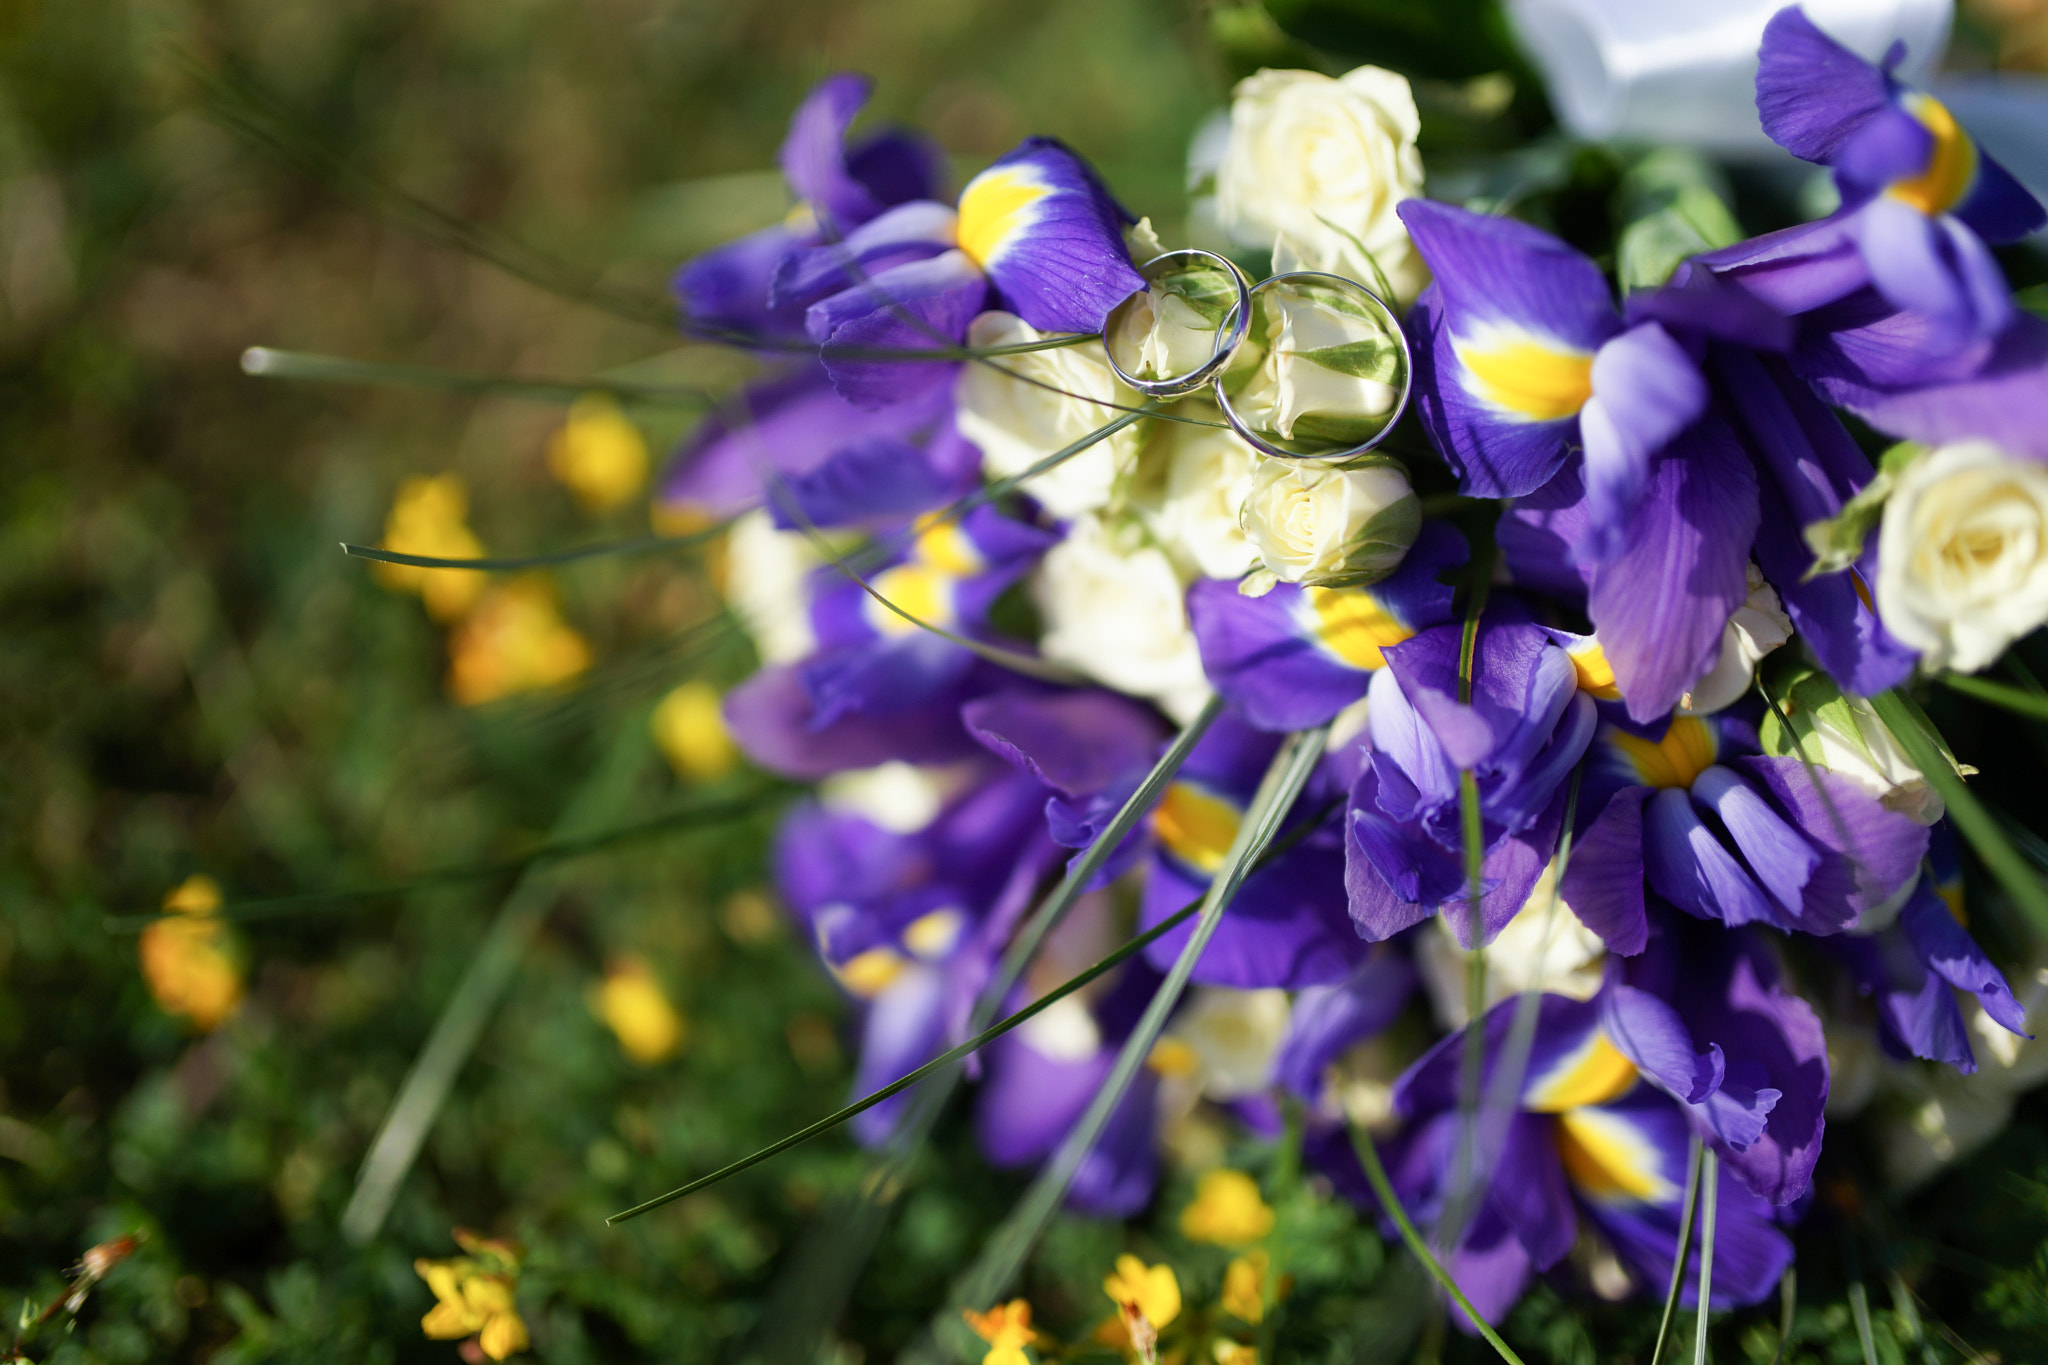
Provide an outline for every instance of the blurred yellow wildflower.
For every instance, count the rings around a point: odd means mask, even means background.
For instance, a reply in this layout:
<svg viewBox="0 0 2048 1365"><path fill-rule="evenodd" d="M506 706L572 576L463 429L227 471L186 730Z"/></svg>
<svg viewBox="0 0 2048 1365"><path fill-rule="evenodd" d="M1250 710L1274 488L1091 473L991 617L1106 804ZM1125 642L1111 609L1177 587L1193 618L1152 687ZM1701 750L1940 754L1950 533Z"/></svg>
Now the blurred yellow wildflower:
<svg viewBox="0 0 2048 1365"><path fill-rule="evenodd" d="M997 1305L985 1314L963 1309L963 1317L971 1329L991 1346L981 1365L1029 1365L1023 1348L1033 1342L1037 1335L1030 1326L1032 1311L1029 1302L1019 1297L1004 1305Z"/></svg>
<svg viewBox="0 0 2048 1365"><path fill-rule="evenodd" d="M162 908L184 918L156 920L143 931L139 944L139 958L147 984L158 1005L168 1013L184 1016L201 1031L211 1031L238 1009L243 993L240 972L229 950L226 926L214 916L221 903L220 889L211 878L196 874L165 895Z"/></svg>
<svg viewBox="0 0 2048 1365"><path fill-rule="evenodd" d="M723 720L720 693L703 681L689 681L671 690L656 707L651 722L655 740L678 775L693 781L709 782L729 772L738 760L738 752Z"/></svg>
<svg viewBox="0 0 2048 1365"><path fill-rule="evenodd" d="M1196 1199L1186 1207L1180 1218L1181 1231L1191 1240L1229 1247L1243 1246L1266 1237L1274 1225L1274 1212L1262 1201L1256 1182L1242 1171L1219 1169L1205 1173L1198 1182Z"/></svg>
<svg viewBox="0 0 2048 1365"><path fill-rule="evenodd" d="M1126 1254L1117 1259L1115 1272L1104 1280L1104 1290L1116 1304L1130 1346L1145 1363L1155 1360L1158 1332L1178 1317L1182 1303L1177 1277L1171 1267L1163 1264L1149 1267L1137 1257Z"/></svg>
<svg viewBox="0 0 2048 1365"><path fill-rule="evenodd" d="M444 558L475 558L483 556L483 546L466 524L467 490L459 474L448 473L436 476L408 478L401 484L386 522L383 548L406 554ZM456 621L479 599L487 585L487 577L481 572L380 563L373 569L378 580L391 590L418 593L430 615L442 622Z"/></svg>
<svg viewBox="0 0 2048 1365"><path fill-rule="evenodd" d="M1224 1338L1220 1338L1214 1343L1213 1352L1217 1365L1258 1365L1258 1353L1255 1347L1243 1344Z"/></svg>
<svg viewBox="0 0 2048 1365"><path fill-rule="evenodd" d="M502 1360L528 1347L531 1338L514 1302L519 1262L517 1249L505 1241L481 1238L463 1229L455 1229L455 1238L470 1255L442 1260L416 1259L413 1266L435 1295L437 1303L421 1320L425 1335L433 1339L456 1339L475 1336L478 1348L492 1360Z"/></svg>
<svg viewBox="0 0 2048 1365"><path fill-rule="evenodd" d="M1264 1286L1270 1263L1269 1255L1262 1248L1232 1260L1226 1269L1220 1303L1225 1311L1247 1323L1254 1324L1261 1322L1264 1311Z"/></svg>
<svg viewBox="0 0 2048 1365"><path fill-rule="evenodd" d="M476 705L519 692L550 687L569 680L588 668L593 658L585 639L562 620L547 579L527 575L491 589L457 628L450 640L451 664L447 688L460 704Z"/></svg>
<svg viewBox="0 0 2048 1365"><path fill-rule="evenodd" d="M638 427L625 417L618 404L607 394L588 394L572 403L565 422L551 437L546 451L549 470L585 507L594 512L608 511L635 496L645 484L649 462L646 442Z"/></svg>
<svg viewBox="0 0 2048 1365"><path fill-rule="evenodd" d="M650 968L637 957L620 957L611 964L603 982L591 990L590 1003L593 1013L613 1031L626 1055L638 1064L651 1065L665 1060L680 1050L686 1035L686 1022L672 1005Z"/></svg>

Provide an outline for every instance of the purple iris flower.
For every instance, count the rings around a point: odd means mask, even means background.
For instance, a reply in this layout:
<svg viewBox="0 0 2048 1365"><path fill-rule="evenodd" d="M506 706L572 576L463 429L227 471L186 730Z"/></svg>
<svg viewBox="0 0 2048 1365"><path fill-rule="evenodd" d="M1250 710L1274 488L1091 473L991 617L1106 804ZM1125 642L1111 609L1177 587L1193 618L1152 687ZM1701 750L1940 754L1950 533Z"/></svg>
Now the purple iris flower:
<svg viewBox="0 0 2048 1365"><path fill-rule="evenodd" d="M1394 575L1368 587L1324 588L1281 583L1260 597L1245 597L1230 580L1201 580L1189 590L1187 608L1209 681L1254 727L1289 733L1330 721L1346 707L1365 697L1373 673L1385 665L1384 649L1449 620L1455 590L1440 581L1442 571L1463 564L1469 553L1462 536L1447 523L1428 523Z"/></svg>
<svg viewBox="0 0 2048 1365"><path fill-rule="evenodd" d="M2007 1030L2025 1039L2025 1014L2002 972L1991 962L1963 924L1963 891L1953 835L1945 822L1933 829L1927 873L1915 885L1893 924L1870 933L1852 933L1829 940L1829 946L1844 960L1864 993L1876 997L1880 1041L1892 1055L1945 1062L1967 1075L1976 1071L1975 1058L1955 992L1974 994L1987 1015Z"/></svg>
<svg viewBox="0 0 2048 1365"><path fill-rule="evenodd" d="M975 1113L976 1143L993 1166L1008 1168L1041 1162L1059 1146L1093 1099L1162 978L1141 960L1127 963L1101 996L1070 996L989 1046ZM1069 1207L1100 1218L1129 1218L1149 1202L1157 1181L1158 1157L1156 1138L1160 1075L1150 1066L1141 1068L1076 1173L1065 1200Z"/></svg>
<svg viewBox="0 0 2048 1365"><path fill-rule="evenodd" d="M2018 241L2048 220L2040 203L1977 144L1938 100L1900 84L1891 74L1903 52L1898 46L1876 67L1829 39L1796 6L1779 12L1765 29L1757 82L1757 101L1766 132L1794 155L1833 167L1843 206L1827 219L1769 234L1698 258L1673 277L1682 287L1711 272L1800 321L1794 367L1827 398L1893 435L1934 443L1979 437L2017 453L2048 457L2048 324L2015 309L2006 281L1988 247Z"/></svg>
<svg viewBox="0 0 2048 1365"><path fill-rule="evenodd" d="M1014 677L966 648L900 616L829 565L812 572L808 610L817 647L802 661L764 668L727 695L725 717L739 747L763 767L804 780L888 761L945 762L976 751L957 724L933 723L932 716L955 716L964 702ZM875 591L925 623L969 639L999 642L987 616L996 599L1033 566L1057 537L983 506L956 523L929 526L885 565L866 576Z"/></svg>
<svg viewBox="0 0 2048 1365"><path fill-rule="evenodd" d="M956 209L929 198L901 205L834 239L790 253L776 270L770 301L777 308L802 308L809 337L822 346L843 349L932 349L961 344L974 317L992 307L1006 308L1040 331L1096 332L1114 305L1146 286L1123 245L1121 228L1134 219L1108 193L1087 163L1057 140L1033 137L998 160L964 187ZM825 359L838 393L858 407L880 407L948 387L956 366L834 354Z"/></svg>
<svg viewBox="0 0 2048 1365"><path fill-rule="evenodd" d="M1291 987L1342 982L1366 952L1344 909L1342 851L1335 826L1322 821L1296 840L1295 821L1315 820L1318 807L1334 804L1335 783L1312 781L1282 831L1290 846L1245 880L1192 974L1197 983L1240 988ZM1150 770L1164 744L1164 728L1148 708L1113 694L1092 690L1048 695L1016 691L976 699L963 713L969 730L988 748L1044 780L1051 789L1045 808L1052 839L1066 848L1083 849L1092 844ZM1142 865L1141 929L1153 927L1202 895L1224 860L1250 799L1281 741L1226 710L1208 729L1152 812L1104 866L1098 885ZM1193 931L1190 921L1148 946L1147 959L1162 972L1173 964Z"/></svg>
<svg viewBox="0 0 2048 1365"><path fill-rule="evenodd" d="M857 408L839 397L821 363L809 361L753 384L703 419L678 451L658 496L666 510L708 521L722 520L767 503L773 507L781 524L792 525L791 504L818 526L872 525L877 519L927 510L968 492L979 478L979 452L953 429L950 396L937 390L909 402L878 409Z"/></svg>
<svg viewBox="0 0 2048 1365"><path fill-rule="evenodd" d="M1287 1029L1274 1060L1274 1080L1312 1106L1323 1107L1329 1070L1349 1049L1385 1031L1402 1015L1420 980L1406 948L1398 944L1378 944L1357 965L1348 977L1334 984L1304 987L1295 994Z"/></svg>
<svg viewBox="0 0 2048 1365"><path fill-rule="evenodd" d="M1780 348L1790 337L1783 319L1737 289L1637 296L1624 317L1595 263L1533 226L1412 199L1399 212L1436 277L1409 315L1417 405L1430 436L1471 496L1520 498L1529 520L1558 543L1585 582L1586 605L1632 714L1646 720L1667 711L1715 663L1725 622L1747 596L1746 565L1759 518L1755 471L1733 432L1712 402L1700 361L1705 336L1725 335Z"/></svg>
<svg viewBox="0 0 2048 1365"><path fill-rule="evenodd" d="M1901 85L1891 73L1905 53L1896 43L1881 66L1873 66L1826 35L1796 6L1779 11L1765 28L1759 60L1756 100L1766 134L1795 155L1833 168L1843 206L1827 220L1726 250L1706 259L1715 270L1734 270L1746 287L1789 313L1802 313L1868 286L1895 309L1913 313L1925 323L1919 339L1926 354L1944 355L1997 336L2015 315L2007 284L1987 246L2015 242L2048 222L2040 203L1970 137L1939 100Z"/></svg>
<svg viewBox="0 0 2048 1365"><path fill-rule="evenodd" d="M1778 988L1775 970L1755 943L1724 933L1713 941L1687 942L1684 980L1631 985L1637 975L1677 977L1675 972L1614 972L1593 1001L1542 996L1528 1061L1512 1110L1479 1163L1484 1193L1446 1267L1483 1317L1495 1322L1517 1302L1532 1275L1558 1265L1577 1239L1582 1218L1609 1243L1642 1292L1661 1293L1676 1260L1689 1142L1696 1134L1722 1154L1713 1283L1715 1307L1754 1303L1768 1295L1792 1257L1791 1245L1776 1226L1778 1208L1804 1195L1820 1142L1828 1077L1819 1021L1804 1003ZM1442 1217L1459 1143L1459 1073L1466 1043L1462 1033L1441 1041L1396 1083L1393 1099L1401 1130L1381 1145L1393 1186L1409 1213L1425 1226ZM1347 1140L1335 1132L1318 1135L1311 1155L1357 1203L1374 1204ZM1489 1093L1504 1056L1518 1002L1498 1004L1482 1021ZM1696 1305L1697 1268L1686 1277L1686 1304Z"/></svg>
<svg viewBox="0 0 2048 1365"><path fill-rule="evenodd" d="M1370 683L1370 757L1351 789L1346 821L1345 878L1352 919L1367 940L1381 941L1441 910L1460 940L1472 948L1458 779L1461 769L1474 773L1479 790L1485 855L1480 912L1482 940L1490 940L1523 905L1555 848L1563 821L1566 779L1593 737L1597 716L1572 654L1552 633L1526 621L1511 604L1496 603L1480 626L1475 643L1469 704L1460 700L1461 626L1436 626L1384 651L1388 665ZM1619 952L1636 949L1587 917Z"/></svg>
<svg viewBox="0 0 2048 1365"><path fill-rule="evenodd" d="M886 130L849 145L845 133L868 98L873 82L862 76L840 72L817 84L796 112L778 158L790 189L799 202L788 219L695 258L676 273L674 287L685 312L685 325L734 331L744 339L801 339L804 335L802 308L771 301L771 282L789 252L839 237L899 203L935 198L943 181L944 152L927 138L900 130Z"/></svg>
<svg viewBox="0 0 2048 1365"><path fill-rule="evenodd" d="M1838 933L1908 886L1927 848L1927 830L1907 816L1893 812L1847 779L1789 758L1760 755L1753 726L1729 712L1715 717L1675 717L1660 727L1602 724L1581 794L1581 823L1562 891L1576 912L1613 944L1644 932L1645 887L1691 915L1735 926L1752 923L1822 935Z"/></svg>
<svg viewBox="0 0 2048 1365"><path fill-rule="evenodd" d="M969 759L950 775L961 785L926 825L912 830L887 829L865 817L806 800L788 814L778 835L775 864L778 892L811 933L824 964L865 1009L854 1093L859 1097L901 1076L959 1040L972 1002L1008 935L1047 872L1056 866L1058 851L1043 832L1039 785L986 760ZM852 1123L864 1143L886 1138L906 1097L899 1096L861 1114Z"/></svg>

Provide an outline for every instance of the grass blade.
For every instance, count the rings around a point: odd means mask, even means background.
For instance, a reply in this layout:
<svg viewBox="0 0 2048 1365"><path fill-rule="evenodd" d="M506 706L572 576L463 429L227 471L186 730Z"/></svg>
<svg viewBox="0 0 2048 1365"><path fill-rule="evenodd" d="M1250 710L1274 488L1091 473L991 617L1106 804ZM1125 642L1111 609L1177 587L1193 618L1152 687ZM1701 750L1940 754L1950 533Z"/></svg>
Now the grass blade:
<svg viewBox="0 0 2048 1365"><path fill-rule="evenodd" d="M823 1118L715 1172L606 1218L612 1226L645 1214L726 1179L824 1133L947 1068L1123 963L1165 934L1187 922L1203 905L1193 902L1032 1003L902 1077Z"/></svg>
<svg viewBox="0 0 2048 1365"><path fill-rule="evenodd" d="M2026 689L1988 679L1968 675L1949 673L1940 675L1940 683L1952 690L2032 718L2048 719L2048 700Z"/></svg>
<svg viewBox="0 0 2048 1365"><path fill-rule="evenodd" d="M963 1067L949 1066L932 1074L856 1187L817 1220L777 1278L755 1339L738 1354L744 1360L807 1362L816 1360L824 1333L838 1321L933 1128L963 1076ZM1097 839L1076 859L1058 884L1023 923L975 1003L964 1032L973 1037L987 1029L1040 948L1133 827L1149 813L1225 705L1219 694L1214 696L1180 733Z"/></svg>
<svg viewBox="0 0 2048 1365"><path fill-rule="evenodd" d="M1796 1266L1788 1266L1779 1284L1781 1304L1779 1340L1770 1365L1780 1365L1791 1342L1796 1312L1797 1296Z"/></svg>
<svg viewBox="0 0 2048 1365"><path fill-rule="evenodd" d="M470 558L446 558L411 554L342 542L341 548L345 555L376 562L426 568L487 572L510 571L571 563L606 556L627 556L693 548L713 540L729 528L729 521L679 535L665 536L651 535L589 545L560 551L528 555Z"/></svg>
<svg viewBox="0 0 2048 1365"><path fill-rule="evenodd" d="M1878 1358L1870 1316L1866 1287L1858 1280L1850 1284L1846 1293L1856 1330L1863 1359L1866 1365L1878 1365Z"/></svg>
<svg viewBox="0 0 2048 1365"><path fill-rule="evenodd" d="M1911 759L1942 797L1949 815L1990 872L2041 933L2048 936L2048 889L2005 835L1997 820L1962 780L1914 706L1895 688L1870 699L1873 706Z"/></svg>
<svg viewBox="0 0 2048 1365"><path fill-rule="evenodd" d="M555 872L530 867L509 895L413 1063L364 1160L341 1221L342 1234L351 1244L364 1245L377 1235L452 1086L517 971L530 940L556 899L559 888ZM620 730L601 766L569 803L557 827L563 834L585 827L621 802L650 754L643 716L637 714Z"/></svg>
<svg viewBox="0 0 2048 1365"><path fill-rule="evenodd" d="M1704 1144L1695 1133L1690 1144L1688 1168L1674 1262L1656 1339L1648 1365L1658 1365L1678 1307L1701 1179Z"/></svg>
<svg viewBox="0 0 2048 1365"><path fill-rule="evenodd" d="M1377 1199L1393 1220L1409 1250L1473 1323L1483 1338L1511 1365L1522 1365L1520 1358L1473 1307L1453 1278L1432 1253L1392 1188L1370 1134L1353 1124L1350 1131L1354 1147Z"/></svg>
<svg viewBox="0 0 2048 1365"><path fill-rule="evenodd" d="M1698 1284L1698 1307L1695 1338L1694 1365L1707 1365L1708 1331L1711 1307L1711 1292L1718 1203L1718 1155L1710 1148L1705 1148L1701 1176L1701 1265ZM1681 1243L1679 1250L1681 1265L1685 1248Z"/></svg>
<svg viewBox="0 0 2048 1365"><path fill-rule="evenodd" d="M322 383L414 387L461 393L501 394L551 404L567 404L591 394L603 394L626 403L696 409L710 405L714 398L701 390L631 384L599 378L565 380L482 374L409 364L378 362L257 346L242 352L241 369L250 376Z"/></svg>
<svg viewBox="0 0 2048 1365"><path fill-rule="evenodd" d="M789 789L779 783L769 783L729 799L687 806L654 818L585 836L547 842L515 858L436 869L406 880L228 903L213 914L221 920L246 923L298 916L403 895L421 890L510 875L538 864L577 858L680 829L725 823L753 816ZM105 927L111 932L136 932L160 920L182 918L176 911L107 917Z"/></svg>
<svg viewBox="0 0 2048 1365"><path fill-rule="evenodd" d="M1193 933L1118 1055L1117 1060L1085 1112L972 1267L953 1286L946 1309L928 1330L927 1342L911 1358L930 1357L940 1341L956 1341L963 1328L957 1309L993 1303L1012 1281L1064 1197L1086 1154L1093 1148L1136 1073L1145 1062L1228 904L1276 833L1321 757L1328 725L1295 734L1280 748L1245 814L1219 872L1203 900Z"/></svg>

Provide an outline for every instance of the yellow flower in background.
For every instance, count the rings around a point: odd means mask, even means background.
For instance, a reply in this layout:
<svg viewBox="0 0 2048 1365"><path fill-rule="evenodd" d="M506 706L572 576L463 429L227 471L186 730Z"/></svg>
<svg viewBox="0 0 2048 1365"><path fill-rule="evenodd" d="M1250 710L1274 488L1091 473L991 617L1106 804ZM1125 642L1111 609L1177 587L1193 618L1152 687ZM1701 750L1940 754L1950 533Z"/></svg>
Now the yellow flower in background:
<svg viewBox="0 0 2048 1365"><path fill-rule="evenodd" d="M651 723L656 742L678 775L692 781L709 782L728 773L738 760L738 752L723 720L720 694L707 683L691 680L670 691L655 708Z"/></svg>
<svg viewBox="0 0 2048 1365"><path fill-rule="evenodd" d="M594 1014L614 1032L624 1052L634 1061L649 1066L675 1055L686 1038L686 1023L670 1002L650 968L638 958L622 957L612 963L603 982L591 990L590 1003Z"/></svg>
<svg viewBox="0 0 2048 1365"><path fill-rule="evenodd" d="M508 1242L480 1238L460 1228L453 1235L470 1255L440 1260L415 1259L414 1267L438 1300L422 1320L423 1331L428 1338L444 1340L475 1336L478 1348L492 1360L502 1360L528 1347L530 1340L526 1325L516 1310L515 1295L519 1261L517 1250Z"/></svg>
<svg viewBox="0 0 2048 1365"><path fill-rule="evenodd" d="M1218 1365L1258 1365L1258 1353L1255 1347L1223 1338L1216 1341L1213 1348L1214 1359Z"/></svg>
<svg viewBox="0 0 2048 1365"><path fill-rule="evenodd" d="M1183 1304L1177 1278L1171 1267L1163 1264L1149 1267L1136 1256L1125 1254L1117 1259L1115 1272L1105 1279L1104 1289L1123 1313L1127 1323L1135 1313L1155 1332L1169 1324L1178 1316ZM1139 1335L1134 1329L1132 1335L1136 1341Z"/></svg>
<svg viewBox="0 0 2048 1365"><path fill-rule="evenodd" d="M229 951L226 926L214 916L221 903L220 889L210 877L194 875L165 896L162 909L184 917L155 921L142 932L138 952L145 980L158 1005L168 1013L184 1016L201 1031L211 1031L237 1010L243 995L240 971Z"/></svg>
<svg viewBox="0 0 2048 1365"><path fill-rule="evenodd" d="M1191 1240L1229 1247L1243 1246L1267 1236L1274 1224L1274 1213L1261 1198L1256 1182L1244 1172L1220 1168L1204 1174L1198 1182L1196 1198L1181 1214L1180 1229Z"/></svg>
<svg viewBox="0 0 2048 1365"><path fill-rule="evenodd" d="M451 665L447 685L452 696L463 705L476 705L520 692L556 686L588 669L593 657L584 638L562 620L547 579L529 575L490 589L456 630L450 639Z"/></svg>
<svg viewBox="0 0 2048 1365"><path fill-rule="evenodd" d="M606 394L588 394L571 405L565 424L551 436L546 453L549 470L589 511L607 511L636 496L646 481L649 462L646 442L638 427L625 417L618 404Z"/></svg>
<svg viewBox="0 0 2048 1365"><path fill-rule="evenodd" d="M383 548L401 553L442 558L481 558L484 547L466 525L467 490L461 476L449 473L435 476L408 478L401 484L386 522ZM373 568L378 580L391 590L418 593L431 616L444 623L461 618L483 593L489 580L481 572L379 563Z"/></svg>
<svg viewBox="0 0 2048 1365"><path fill-rule="evenodd" d="M1225 1311L1247 1323L1256 1324L1262 1320L1264 1311L1264 1287L1271 1260L1265 1250L1255 1250L1233 1260L1226 1269L1220 1303Z"/></svg>
<svg viewBox="0 0 2048 1365"><path fill-rule="evenodd" d="M1037 1335L1030 1327L1032 1312L1029 1302L1019 1297L1004 1305L997 1305L985 1314L963 1309L963 1317L971 1329L991 1346L981 1365L1029 1365L1023 1348L1033 1342Z"/></svg>

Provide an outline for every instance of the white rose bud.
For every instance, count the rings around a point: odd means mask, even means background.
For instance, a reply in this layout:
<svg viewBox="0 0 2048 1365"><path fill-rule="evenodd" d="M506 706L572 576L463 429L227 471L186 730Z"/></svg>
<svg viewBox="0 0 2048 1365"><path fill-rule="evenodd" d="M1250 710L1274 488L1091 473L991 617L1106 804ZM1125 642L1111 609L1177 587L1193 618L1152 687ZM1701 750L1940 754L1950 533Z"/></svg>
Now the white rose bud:
<svg viewBox="0 0 2048 1365"><path fill-rule="evenodd" d="M1241 419L1268 439L1333 443L1331 449L1359 444L1380 430L1391 417L1406 364L1400 341L1389 331L1389 320L1365 300L1346 289L1298 283L1273 289L1257 306L1263 322L1256 368L1233 401Z"/></svg>
<svg viewBox="0 0 2048 1365"><path fill-rule="evenodd" d="M1045 554L1034 582L1034 594L1045 628L1040 644L1043 656L1072 666L1112 688L1155 701L1172 717L1185 723L1199 711L1211 693L1185 609L1183 585L1166 553L1154 546L1118 538L1093 517L1077 518L1065 539Z"/></svg>
<svg viewBox="0 0 2048 1365"><path fill-rule="evenodd" d="M1390 464L1343 470L1309 462L1263 459L1256 471L1242 511L1242 525L1264 568L1281 581L1327 586L1367 584L1383 577L1398 565L1420 532L1420 508L1405 475Z"/></svg>
<svg viewBox="0 0 2048 1365"><path fill-rule="evenodd" d="M1307 71L1263 70L1239 83L1234 94L1228 139L1216 177L1216 213L1224 230L1241 246L1269 248L1283 237L1294 258L1331 270L1347 258L1369 252L1402 298L1412 297L1426 281L1426 272L1394 208L1422 191L1423 169L1416 143L1420 122L1408 80L1390 71L1364 65L1338 79ZM1353 277L1372 284L1370 273Z"/></svg>
<svg viewBox="0 0 2048 1365"><path fill-rule="evenodd" d="M1799 756L1852 782L1891 810L1930 827L1944 815L1944 804L1922 771L1910 760L1894 734L1867 700L1844 693L1826 674L1814 671L1799 676L1785 691L1776 710L1764 715L1759 734L1767 753ZM1906 897L1902 894L1891 904L1865 913L1858 926L1869 930L1889 923Z"/></svg>
<svg viewBox="0 0 2048 1365"><path fill-rule="evenodd" d="M1724 709L1749 691L1760 659L1787 643L1794 631L1775 590L1767 583L1754 563L1747 566L1749 597L1732 615L1724 628L1721 651L1713 668L1681 699L1680 710L1688 714L1705 715Z"/></svg>
<svg viewBox="0 0 2048 1365"><path fill-rule="evenodd" d="M982 451L984 471L992 478L1008 478L1093 432L1140 399L1116 381L1098 345L1089 344L1000 356L990 364L965 364L956 388L958 429ZM1135 427L1128 427L1022 485L1052 515L1066 520L1108 505L1118 479L1134 462L1140 439ZM1046 336L1008 312L987 312L974 319L967 336L970 347L989 347L1034 342Z"/></svg>
<svg viewBox="0 0 2048 1365"><path fill-rule="evenodd" d="M1156 437L1165 460L1163 497L1153 528L1170 554L1204 578L1239 579L1259 562L1259 556L1242 527L1240 514L1261 456L1227 428L1172 423Z"/></svg>
<svg viewBox="0 0 2048 1365"><path fill-rule="evenodd" d="M1901 473L1886 505L1879 532L1878 612L1888 630L1901 642L1921 652L1927 668L1974 672L1988 666L2014 641L2048 619L2048 464L2011 457L1989 442L1967 441L1935 449Z"/></svg>

